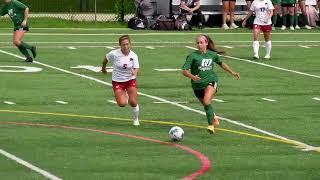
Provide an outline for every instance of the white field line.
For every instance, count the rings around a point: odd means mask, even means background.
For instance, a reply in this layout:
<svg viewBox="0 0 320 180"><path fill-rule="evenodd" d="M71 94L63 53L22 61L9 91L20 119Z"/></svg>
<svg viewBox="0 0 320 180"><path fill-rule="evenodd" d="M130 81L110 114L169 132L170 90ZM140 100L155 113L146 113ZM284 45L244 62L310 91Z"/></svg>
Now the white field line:
<svg viewBox="0 0 320 180"><path fill-rule="evenodd" d="M35 166L26 161L23 160L16 156L5 151L1 149L0 150L0 154L1 154L6 157L17 162L18 163L36 172L42 175L48 179L53 180L62 180L62 179L50 173Z"/></svg>
<svg viewBox="0 0 320 180"><path fill-rule="evenodd" d="M121 35L124 33L28 33L29 36L116 36ZM156 33L158 32L153 32L151 33L129 33L126 35L135 36L169 36L167 35L174 36L189 36L187 35L193 36L201 34L197 32L195 33L185 33L177 32L179 33L171 32L162 32ZM295 36L300 35L320 35L320 33L311 32L309 33L299 33L293 32L291 33L271 33L274 35L291 35ZM215 32L213 33L205 33L208 35L252 35L252 33L235 33L227 32L223 33L219 32ZM12 34L10 33L0 33L0 36L12 36Z"/></svg>
<svg viewBox="0 0 320 180"><path fill-rule="evenodd" d="M114 50L116 48L109 46L104 47L111 50Z"/></svg>
<svg viewBox="0 0 320 180"><path fill-rule="evenodd" d="M155 47L151 46L146 46L145 48L153 50L156 49Z"/></svg>
<svg viewBox="0 0 320 180"><path fill-rule="evenodd" d="M266 135L290 142L294 144L298 147L304 150L309 150L307 151L313 150L319 152L320 152L320 147L318 147L312 146L302 142L290 139L286 137L282 136L263 130L256 127L245 124L237 121L222 117L219 117L220 119L230 123L233 124L252 130ZM163 102L165 102L168 104L193 112L203 115L206 115L206 113L202 111L183 105L179 104L173 102L160 97L155 96L140 92L138 92L139 95L151 98L151 99ZM109 83L95 78L63 69L46 64L36 61L33 62L37 64L53 69L69 74L70 74L90 80L94 81L101 84L102 84L113 87L111 86L113 85ZM5 54L24 60L24 57L14 54L11 53L6 51L0 50L1 53Z"/></svg>
<svg viewBox="0 0 320 180"><path fill-rule="evenodd" d="M164 72L174 72L183 70L181 69L171 69L167 68L169 69L154 69L155 71Z"/></svg>
<svg viewBox="0 0 320 180"><path fill-rule="evenodd" d="M221 46L226 48L229 49L235 48L231 46Z"/></svg>
<svg viewBox="0 0 320 180"><path fill-rule="evenodd" d="M186 48L194 50L199 50L197 48L190 46L185 46Z"/></svg>
<svg viewBox="0 0 320 180"><path fill-rule="evenodd" d="M313 100L320 101L320 98L316 97L312 98Z"/></svg>
<svg viewBox="0 0 320 180"><path fill-rule="evenodd" d="M176 101L178 102L172 101L173 103L182 104L188 104L188 102L186 101ZM166 102L160 101L156 101L152 103L159 104L169 104Z"/></svg>
<svg viewBox="0 0 320 180"><path fill-rule="evenodd" d="M223 100L214 98L214 99L211 100L214 101L222 103L226 101Z"/></svg>
<svg viewBox="0 0 320 180"><path fill-rule="evenodd" d="M55 101L56 103L66 105L68 104L68 102L62 101Z"/></svg>
<svg viewBox="0 0 320 180"><path fill-rule="evenodd" d="M113 104L117 104L117 102L113 100L108 100L108 102Z"/></svg>
<svg viewBox="0 0 320 180"><path fill-rule="evenodd" d="M15 102L7 101L3 101L4 104L13 105L17 104Z"/></svg>
<svg viewBox="0 0 320 180"><path fill-rule="evenodd" d="M319 75L315 75L311 74L298 71L287 69L271 65L259 62L253 61L246 59L239 58L231 56L221 55L222 56L226 58L232 59L245 62L259 65L271 68L276 69L283 71L289 72L301 75L317 78L320 78L320 76Z"/></svg>
<svg viewBox="0 0 320 180"><path fill-rule="evenodd" d="M260 98L263 100L271 102L276 102L276 100L267 98Z"/></svg>
<svg viewBox="0 0 320 180"><path fill-rule="evenodd" d="M299 45L299 47L305 48L309 49L307 48L311 48L309 46L305 45Z"/></svg>
<svg viewBox="0 0 320 180"><path fill-rule="evenodd" d="M73 50L76 50L77 48L73 46L70 46L66 48Z"/></svg>

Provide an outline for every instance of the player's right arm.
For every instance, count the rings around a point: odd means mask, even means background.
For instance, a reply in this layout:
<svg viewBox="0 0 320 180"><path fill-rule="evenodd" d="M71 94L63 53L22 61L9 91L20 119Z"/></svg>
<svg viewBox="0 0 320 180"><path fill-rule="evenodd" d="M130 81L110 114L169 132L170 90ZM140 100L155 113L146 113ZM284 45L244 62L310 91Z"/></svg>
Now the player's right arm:
<svg viewBox="0 0 320 180"><path fill-rule="evenodd" d="M202 79L197 75L193 75L190 71L193 61L193 59L191 55L189 55L186 60L185 64L183 66L183 70L182 74L187 77L193 80L194 81L199 81Z"/></svg>
<svg viewBox="0 0 320 180"><path fill-rule="evenodd" d="M103 61L102 66L101 72L105 74L107 73L106 66L108 63L109 61L106 56Z"/></svg>

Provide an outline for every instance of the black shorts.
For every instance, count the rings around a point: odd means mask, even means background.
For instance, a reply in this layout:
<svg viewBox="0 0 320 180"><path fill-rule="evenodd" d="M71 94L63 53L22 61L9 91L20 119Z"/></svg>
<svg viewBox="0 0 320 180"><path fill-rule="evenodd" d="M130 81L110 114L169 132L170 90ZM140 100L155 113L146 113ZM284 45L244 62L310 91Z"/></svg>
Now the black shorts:
<svg viewBox="0 0 320 180"><path fill-rule="evenodd" d="M281 4L282 7L295 7L297 5L295 4Z"/></svg>
<svg viewBox="0 0 320 180"><path fill-rule="evenodd" d="M200 99L204 98L205 93L205 89L201 89L197 90L194 90L194 93L196 97ZM217 82L213 82L215 81L212 82L207 85L209 85L213 87L216 89L216 93L217 91L217 84L218 86Z"/></svg>

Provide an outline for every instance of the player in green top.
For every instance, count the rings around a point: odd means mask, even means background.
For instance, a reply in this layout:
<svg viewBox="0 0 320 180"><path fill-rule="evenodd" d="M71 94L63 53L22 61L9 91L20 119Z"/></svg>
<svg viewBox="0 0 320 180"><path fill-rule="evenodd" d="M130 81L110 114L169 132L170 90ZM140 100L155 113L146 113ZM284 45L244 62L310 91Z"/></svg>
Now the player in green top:
<svg viewBox="0 0 320 180"><path fill-rule="evenodd" d="M240 79L239 74L233 71L227 64L222 62L218 54L222 54L225 52L219 51L215 48L214 43L210 37L202 34L198 36L197 41L197 46L198 50L190 54L187 58L185 63L183 67L183 75L191 79L192 88L193 88L195 96L197 97L204 107L206 114L208 122L208 129L209 133L214 134L214 125L219 125L218 119L215 115L213 108L211 104L212 99L217 92L218 78L217 74L213 71L214 63L218 64L221 68L232 74L232 75L238 79Z"/></svg>
<svg viewBox="0 0 320 180"><path fill-rule="evenodd" d="M28 51L29 50L31 51L34 58L36 57L36 47L28 44L22 41L26 31L29 31L28 21L29 13L29 8L25 5L17 0L4 0L4 4L1 8L0 11L0 15L3 16L7 14L9 15L13 23L14 27L13 39L13 43L26 58L26 62L33 62L33 58L30 55Z"/></svg>

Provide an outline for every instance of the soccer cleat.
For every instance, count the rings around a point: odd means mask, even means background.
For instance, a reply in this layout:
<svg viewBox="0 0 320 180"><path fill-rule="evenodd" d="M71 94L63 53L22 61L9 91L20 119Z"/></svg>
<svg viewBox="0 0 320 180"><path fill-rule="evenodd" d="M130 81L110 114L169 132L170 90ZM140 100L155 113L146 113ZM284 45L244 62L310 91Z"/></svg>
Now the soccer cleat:
<svg viewBox="0 0 320 180"><path fill-rule="evenodd" d="M139 126L140 124L138 119L135 119L133 122L134 127L135 126Z"/></svg>
<svg viewBox="0 0 320 180"><path fill-rule="evenodd" d="M293 26L290 26L290 30L293 31L295 30Z"/></svg>
<svg viewBox="0 0 320 180"><path fill-rule="evenodd" d="M296 24L295 29L299 29L301 28L297 25Z"/></svg>
<svg viewBox="0 0 320 180"><path fill-rule="evenodd" d="M286 28L287 27L283 25L281 28L281 30L285 30Z"/></svg>
<svg viewBox="0 0 320 180"><path fill-rule="evenodd" d="M217 116L214 117L213 125L215 126L219 126L219 120Z"/></svg>
<svg viewBox="0 0 320 180"><path fill-rule="evenodd" d="M223 24L222 27L222 29L226 30L229 29L228 25L227 24Z"/></svg>
<svg viewBox="0 0 320 180"><path fill-rule="evenodd" d="M312 27L308 25L305 25L305 28L310 30L311 28L312 30Z"/></svg>
<svg viewBox="0 0 320 180"><path fill-rule="evenodd" d="M210 134L214 134L215 133L214 126L213 125L209 125L207 128L207 130Z"/></svg>
<svg viewBox="0 0 320 180"><path fill-rule="evenodd" d="M33 57L36 58L37 54L37 50L35 46L33 46L31 50Z"/></svg>
<svg viewBox="0 0 320 180"><path fill-rule="evenodd" d="M33 58L29 57L27 58L26 58L25 62L30 63L34 62L33 61Z"/></svg>
<svg viewBox="0 0 320 180"><path fill-rule="evenodd" d="M234 23L231 23L233 24L230 24L230 29L236 29L240 26L238 26Z"/></svg>
<svg viewBox="0 0 320 180"><path fill-rule="evenodd" d="M254 55L253 58L254 60L258 60L259 58L259 56L258 55Z"/></svg>
<svg viewBox="0 0 320 180"><path fill-rule="evenodd" d="M270 58L270 55L267 55L263 58L266 60L270 60L271 56Z"/></svg>

